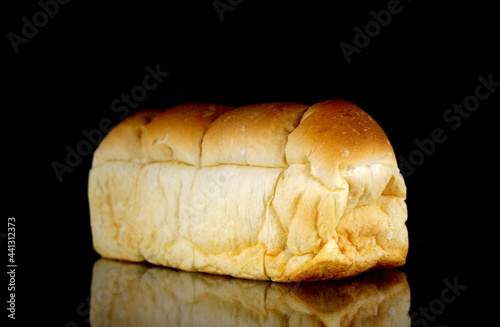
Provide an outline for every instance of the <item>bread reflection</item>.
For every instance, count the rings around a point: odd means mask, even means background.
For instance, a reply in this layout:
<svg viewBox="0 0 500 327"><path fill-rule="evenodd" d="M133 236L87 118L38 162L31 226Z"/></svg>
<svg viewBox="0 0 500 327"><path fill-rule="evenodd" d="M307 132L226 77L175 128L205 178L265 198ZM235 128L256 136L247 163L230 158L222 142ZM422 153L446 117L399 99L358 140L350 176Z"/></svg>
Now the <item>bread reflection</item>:
<svg viewBox="0 0 500 327"><path fill-rule="evenodd" d="M368 273L349 279L338 281L288 284L237 279L229 277L178 271L162 267L100 259L94 265L91 292L91 303L90 318L91 326L271 326L411 326L411 321L408 313L410 306L410 290L404 273L396 270L386 270Z"/></svg>

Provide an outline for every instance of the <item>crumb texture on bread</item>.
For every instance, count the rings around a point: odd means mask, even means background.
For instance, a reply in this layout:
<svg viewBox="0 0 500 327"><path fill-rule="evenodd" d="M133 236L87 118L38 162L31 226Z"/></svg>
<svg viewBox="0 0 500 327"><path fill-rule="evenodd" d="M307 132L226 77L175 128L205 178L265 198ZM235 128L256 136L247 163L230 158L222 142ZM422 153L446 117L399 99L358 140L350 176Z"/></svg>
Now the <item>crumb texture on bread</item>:
<svg viewBox="0 0 500 327"><path fill-rule="evenodd" d="M392 147L381 127L365 112L353 104L343 100L329 100L309 106L297 103L280 102L251 105L236 108L210 103L194 103L176 106L162 111L150 110L134 114L116 126L103 140L94 155L93 166L90 172L88 191L94 249L104 257L132 261L143 261L189 271L198 271L250 279L294 282L345 278L372 269L395 267L404 264L408 250L406 198L406 186L398 168Z"/></svg>

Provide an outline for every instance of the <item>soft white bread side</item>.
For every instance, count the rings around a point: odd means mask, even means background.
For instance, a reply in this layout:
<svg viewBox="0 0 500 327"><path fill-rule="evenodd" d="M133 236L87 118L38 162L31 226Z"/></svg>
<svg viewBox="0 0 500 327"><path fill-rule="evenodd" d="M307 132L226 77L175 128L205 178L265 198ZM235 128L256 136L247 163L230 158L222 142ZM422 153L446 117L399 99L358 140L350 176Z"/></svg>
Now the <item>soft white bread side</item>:
<svg viewBox="0 0 500 327"><path fill-rule="evenodd" d="M311 106L295 103L266 103L235 108L207 103L186 104L160 111L147 111L133 115L115 127L105 138L97 150L89 177L89 199L94 247L104 257L135 261L144 261L185 270L224 274L242 278L291 282L345 278L371 269L394 267L404 264L408 248L406 221L406 187L399 172L392 147L381 127L365 112L353 104L342 100L329 100Z"/></svg>

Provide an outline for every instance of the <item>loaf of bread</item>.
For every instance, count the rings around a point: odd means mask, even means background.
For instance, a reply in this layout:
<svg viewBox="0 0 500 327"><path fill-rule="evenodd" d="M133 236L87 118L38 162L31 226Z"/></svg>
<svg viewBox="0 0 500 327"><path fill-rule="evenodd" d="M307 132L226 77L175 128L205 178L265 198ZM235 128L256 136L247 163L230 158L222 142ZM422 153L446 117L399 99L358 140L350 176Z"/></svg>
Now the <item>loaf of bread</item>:
<svg viewBox="0 0 500 327"><path fill-rule="evenodd" d="M340 281L328 281L313 283L278 283L248 280L198 273L190 273L142 264L99 259L94 265L92 278L90 300L90 323L92 327L109 326L194 326L323 326L339 327L343 326L410 327L411 321L409 314L410 304L410 289L404 273L395 269L376 271Z"/></svg>
<svg viewBox="0 0 500 327"><path fill-rule="evenodd" d="M195 103L179 105L163 110L146 110L130 116L111 130L95 151L89 178L88 192L94 249L104 257L138 262L142 261L183 270L229 275L247 279L292 282L338 279L355 275L368 270L401 266L405 263L408 248L406 196L406 186L398 168L393 149L381 127L365 112L350 102L334 99L311 105L283 102L256 104L236 108L210 103Z"/></svg>

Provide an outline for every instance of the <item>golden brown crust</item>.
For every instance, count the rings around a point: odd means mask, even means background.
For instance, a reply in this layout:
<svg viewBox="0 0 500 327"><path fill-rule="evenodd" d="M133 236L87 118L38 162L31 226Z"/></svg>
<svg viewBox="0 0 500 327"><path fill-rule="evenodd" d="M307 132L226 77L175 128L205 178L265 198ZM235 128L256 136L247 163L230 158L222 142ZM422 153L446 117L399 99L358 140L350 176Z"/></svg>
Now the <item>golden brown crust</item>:
<svg viewBox="0 0 500 327"><path fill-rule="evenodd" d="M311 163L316 169L349 169L356 166L368 165L373 162L382 162L391 166L397 166L392 146L384 132L374 119L361 109L348 101L335 99L317 103L310 107L301 103L278 102L249 105L237 108L213 103L191 103L178 105L164 110L146 110L132 115L116 126L105 138L94 155L99 162L116 160L140 162L161 162L176 161L199 166L212 166L222 164L239 164L272 167L286 167L291 164ZM200 164L200 153L202 145L205 153Z"/></svg>
<svg viewBox="0 0 500 327"><path fill-rule="evenodd" d="M243 106L224 114L209 127L203 141L203 166L212 166L222 164L233 164L272 167L286 167L285 148L288 135L295 129L308 106L304 104L297 103L275 102Z"/></svg>
<svg viewBox="0 0 500 327"><path fill-rule="evenodd" d="M225 112L234 108L228 106L210 103L190 103L175 106L162 111L155 118L147 127L142 138L142 145L148 162L155 162L178 161L197 166L200 166L201 146L202 139L207 129L215 119Z"/></svg>
<svg viewBox="0 0 500 327"><path fill-rule="evenodd" d="M343 100L333 99L314 104L305 113L298 127L289 135L286 150L287 161L291 164L296 163L302 164L311 163L313 175L321 179L328 185L334 185L339 183L339 172L358 166L369 165L374 162L381 163L396 167L397 165L392 147L386 135L376 121L364 111L350 102Z"/></svg>
<svg viewBox="0 0 500 327"><path fill-rule="evenodd" d="M94 155L93 166L108 161L117 161L140 162L144 161L144 156L141 143L142 136L146 127L159 112L158 110L146 110L133 114L114 127L104 138L95 152Z"/></svg>

